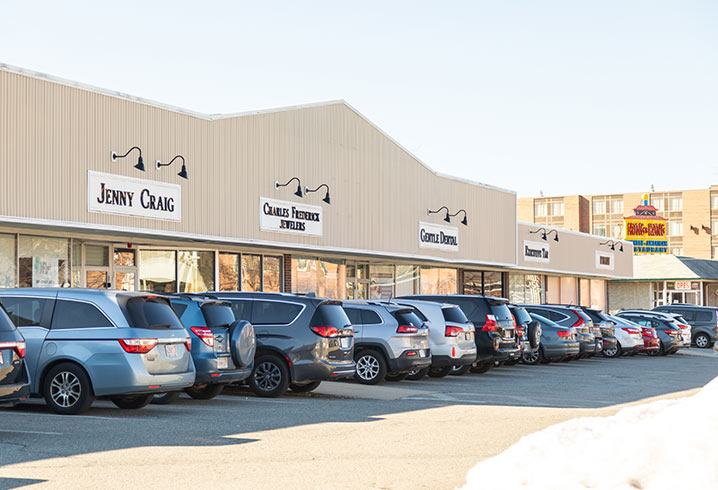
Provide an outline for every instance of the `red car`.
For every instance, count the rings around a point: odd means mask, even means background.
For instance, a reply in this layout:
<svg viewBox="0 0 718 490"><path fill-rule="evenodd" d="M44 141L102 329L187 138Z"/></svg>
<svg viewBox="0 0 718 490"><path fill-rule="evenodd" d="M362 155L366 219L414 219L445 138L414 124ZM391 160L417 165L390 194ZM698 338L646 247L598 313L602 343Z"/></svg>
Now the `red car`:
<svg viewBox="0 0 718 490"><path fill-rule="evenodd" d="M658 351L660 348L660 339L659 339L655 328L638 325L637 324L637 328L641 328L642 335L644 343L644 346L641 352L650 353L653 351Z"/></svg>

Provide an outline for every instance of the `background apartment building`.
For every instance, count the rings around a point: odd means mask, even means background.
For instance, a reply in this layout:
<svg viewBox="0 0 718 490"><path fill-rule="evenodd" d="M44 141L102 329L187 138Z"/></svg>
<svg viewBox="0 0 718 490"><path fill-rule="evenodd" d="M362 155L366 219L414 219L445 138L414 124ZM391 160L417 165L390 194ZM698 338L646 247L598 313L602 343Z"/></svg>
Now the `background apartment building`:
<svg viewBox="0 0 718 490"><path fill-rule="evenodd" d="M624 238L624 224L623 217L631 215L634 207L639 205L644 192L622 194L558 196L554 197L518 198L518 219L543 225L557 227L614 238ZM671 254L704 259L718 259L718 184L706 189L658 192L649 192L650 204L658 209L657 214L668 219L668 246Z"/></svg>

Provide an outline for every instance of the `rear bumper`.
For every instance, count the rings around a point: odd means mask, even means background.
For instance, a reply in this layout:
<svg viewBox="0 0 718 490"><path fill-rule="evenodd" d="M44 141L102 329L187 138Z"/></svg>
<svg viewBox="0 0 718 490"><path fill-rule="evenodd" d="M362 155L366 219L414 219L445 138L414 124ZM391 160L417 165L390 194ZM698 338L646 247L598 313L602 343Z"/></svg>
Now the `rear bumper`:
<svg viewBox="0 0 718 490"><path fill-rule="evenodd" d="M595 341L590 341L592 342L580 342L580 354L591 354L596 353L597 350L596 345L597 345Z"/></svg>
<svg viewBox="0 0 718 490"><path fill-rule="evenodd" d="M290 369L292 381L300 383L348 378L354 375L356 370L356 365L354 361L348 362L331 362L325 359L316 359L312 361L304 361L292 365Z"/></svg>
<svg viewBox="0 0 718 490"><path fill-rule="evenodd" d="M616 348L618 343L616 338L614 337L604 337L602 340L602 350L604 350Z"/></svg>
<svg viewBox="0 0 718 490"><path fill-rule="evenodd" d="M580 342L564 342L566 343L548 344L543 344L544 354L547 357L551 359L556 358L560 358L577 355L580 353Z"/></svg>
<svg viewBox="0 0 718 490"><path fill-rule="evenodd" d="M200 370L200 366L197 366L197 373L194 385L215 384L227 384L238 383L246 379L251 375L253 368L252 366L244 368L225 370L217 370L215 364L215 369L211 370Z"/></svg>
<svg viewBox="0 0 718 490"><path fill-rule="evenodd" d="M27 399L30 395L30 386L29 382L21 382L23 383L8 385L0 385L0 404L7 403L13 403Z"/></svg>
<svg viewBox="0 0 718 490"><path fill-rule="evenodd" d="M125 386L119 386L109 389L95 388L95 394L98 396L106 396L132 394L155 393L162 393L174 391L179 391L194 385L196 374L194 370L182 373L162 374L155 375L139 373L135 373L131 376L130 383Z"/></svg>
<svg viewBox="0 0 718 490"><path fill-rule="evenodd" d="M420 355L414 355L408 356L408 352L417 352L416 350L412 350L402 353L402 355L394 359L387 359L388 369L390 373L397 373L408 372L417 369L422 369L432 365L432 357L429 349L423 349L424 357L420 357Z"/></svg>
<svg viewBox="0 0 718 490"><path fill-rule="evenodd" d="M449 356L437 355L432 355L431 362L431 367L439 368L443 367L452 366L461 366L469 364L473 364L476 359L476 352L470 354L466 354L461 357L455 358Z"/></svg>

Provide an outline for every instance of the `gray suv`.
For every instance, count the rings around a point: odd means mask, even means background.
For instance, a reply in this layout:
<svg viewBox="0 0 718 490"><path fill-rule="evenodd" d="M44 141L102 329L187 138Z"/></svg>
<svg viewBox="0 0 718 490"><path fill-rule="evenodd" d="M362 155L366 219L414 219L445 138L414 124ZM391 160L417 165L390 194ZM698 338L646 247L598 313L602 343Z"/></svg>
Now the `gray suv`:
<svg viewBox="0 0 718 490"><path fill-rule="evenodd" d="M700 348L709 348L713 346L714 342L718 341L718 308L694 305L690 304L670 304L656 307L652 310L667 313L678 314L684 318L691 328L692 343Z"/></svg>
<svg viewBox="0 0 718 490"><path fill-rule="evenodd" d="M53 411L63 414L76 414L88 409L96 397L108 397L120 408L137 409L149 404L156 393L180 390L194 385L195 369L190 353L190 339L166 297L151 294L104 290L24 288L0 290L0 301L26 340L26 358L31 380L31 396L42 397Z"/></svg>
<svg viewBox="0 0 718 490"><path fill-rule="evenodd" d="M429 344L429 328L415 313L413 308L389 303L354 301L344 301L344 309L351 322L355 332L355 341L356 379L363 384L378 384L386 378L391 381L399 381L406 378L410 372L419 369L428 368L432 362Z"/></svg>

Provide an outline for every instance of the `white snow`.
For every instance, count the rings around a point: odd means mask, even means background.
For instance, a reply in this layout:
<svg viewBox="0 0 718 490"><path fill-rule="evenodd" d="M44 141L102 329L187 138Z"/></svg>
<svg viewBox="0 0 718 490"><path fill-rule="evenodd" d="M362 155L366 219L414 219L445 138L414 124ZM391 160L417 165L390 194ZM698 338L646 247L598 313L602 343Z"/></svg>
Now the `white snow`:
<svg viewBox="0 0 718 490"><path fill-rule="evenodd" d="M468 472L464 490L495 490L525 488L533 490L582 489L642 489L646 490L679 489L718 489L718 377L693 396L672 400L664 400L622 409L613 416L579 418L555 425L525 437L499 455L481 462Z"/></svg>

